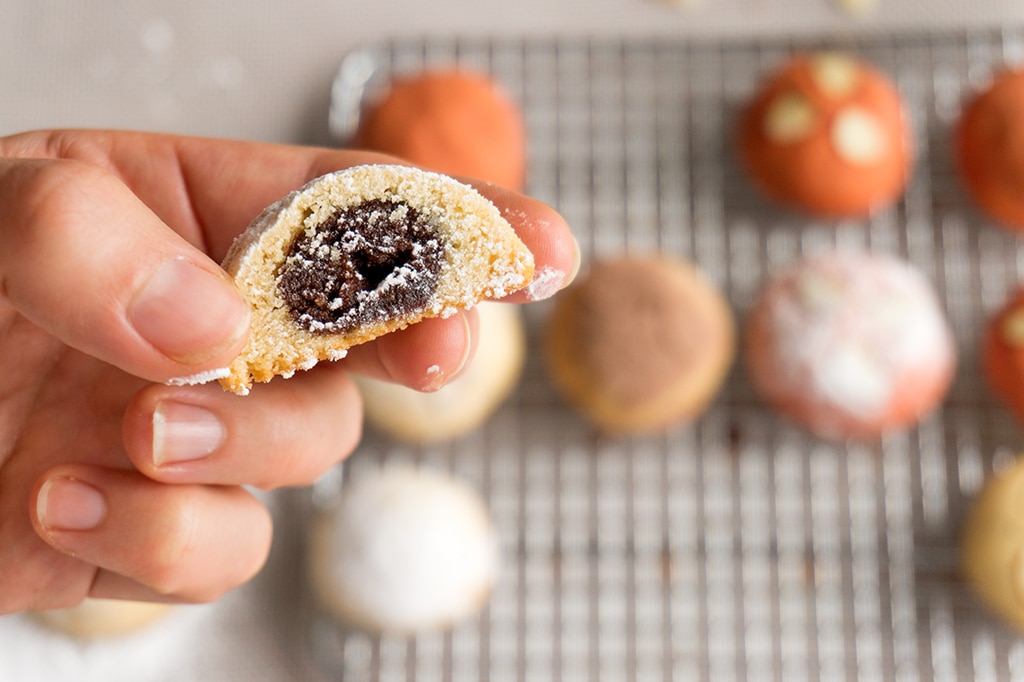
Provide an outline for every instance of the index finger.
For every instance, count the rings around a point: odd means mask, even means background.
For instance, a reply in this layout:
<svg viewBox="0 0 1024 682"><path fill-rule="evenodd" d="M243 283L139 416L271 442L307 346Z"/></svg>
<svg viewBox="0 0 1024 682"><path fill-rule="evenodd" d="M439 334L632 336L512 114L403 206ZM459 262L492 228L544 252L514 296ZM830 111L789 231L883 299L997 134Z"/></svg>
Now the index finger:
<svg viewBox="0 0 1024 682"><path fill-rule="evenodd" d="M221 261L232 241L265 207L314 178L333 171L368 163L396 163L394 158L371 152L121 131L55 131L24 134L0 141L0 155L66 158L90 162L115 174L155 213L175 231L203 247L212 258ZM578 247L565 220L550 206L521 194L492 184L467 180L496 205L534 255L536 270L533 284L505 300L525 303L550 296L573 279L579 260Z"/></svg>

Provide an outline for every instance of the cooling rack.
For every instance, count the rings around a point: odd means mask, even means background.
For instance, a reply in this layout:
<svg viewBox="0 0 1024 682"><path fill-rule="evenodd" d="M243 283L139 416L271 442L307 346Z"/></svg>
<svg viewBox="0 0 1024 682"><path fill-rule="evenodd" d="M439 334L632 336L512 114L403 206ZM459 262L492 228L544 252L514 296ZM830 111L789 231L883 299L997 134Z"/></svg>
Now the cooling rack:
<svg viewBox="0 0 1024 682"><path fill-rule="evenodd" d="M700 419L655 437L608 439L595 433L556 398L533 351L516 394L482 428L452 443L424 448L401 446L371 432L346 466L350 475L386 461L409 460L447 470L477 486L490 505L503 542L504 572L482 616L449 632L414 637L373 637L340 629L307 598L309 657L326 680L559 680L1024 680L1024 640L991 618L963 588L957 570L957 533L972 498L984 480L1024 448L1024 430L988 395L977 366L978 336L988 316L1024 277L1024 241L989 224L966 200L951 161L949 136L964 97L1003 65L1024 62L1024 27L998 31L751 42L403 39L352 52L340 67L332 96L331 129L342 140L353 129L361 100L382 88L394 74L454 63L493 73L524 107L530 142L528 193L557 207L573 227L587 261L623 252L662 251L692 260L725 292L741 320L764 277L802 255L839 245L895 253L920 267L936 285L959 343L960 365L950 396L939 411L914 428L873 443L843 445L818 441L780 420L757 400L739 363L715 403ZM737 165L731 130L737 112L765 73L797 49L836 48L859 54L893 77L905 99L914 130L918 164L902 201L864 220L818 221L778 210L755 194ZM317 485L312 505L326 505L339 489L340 470ZM533 350L548 308L536 303L525 310Z"/></svg>

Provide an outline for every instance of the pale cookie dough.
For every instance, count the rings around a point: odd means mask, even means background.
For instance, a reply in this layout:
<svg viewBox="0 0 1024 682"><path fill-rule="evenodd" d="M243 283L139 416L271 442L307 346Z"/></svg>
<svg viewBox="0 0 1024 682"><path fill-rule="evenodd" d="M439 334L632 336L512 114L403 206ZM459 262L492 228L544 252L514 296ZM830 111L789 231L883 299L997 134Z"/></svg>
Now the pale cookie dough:
<svg viewBox="0 0 1024 682"><path fill-rule="evenodd" d="M483 302L477 307L479 315L479 334L477 349L469 365L459 376L436 392L421 392L392 383L359 376L354 377L363 398L365 418L377 430L409 443L433 443L458 437L477 427L488 418L513 389L520 376L524 362L526 341L519 307L495 302Z"/></svg>
<svg viewBox="0 0 1024 682"><path fill-rule="evenodd" d="M820 437L838 440L877 437L890 430L912 425L940 404L953 380L956 358L953 336L933 289L922 273L909 264L889 255L837 251L823 253L796 263L767 280L747 317L744 339L745 363L755 389L770 405Z"/></svg>
<svg viewBox="0 0 1024 682"><path fill-rule="evenodd" d="M1024 632L1024 460L1017 459L1009 468L988 481L973 502L961 533L961 566L968 586L987 608L1013 626Z"/></svg>
<svg viewBox="0 0 1024 682"><path fill-rule="evenodd" d="M124 635L146 627L169 612L172 608L169 604L109 599L87 598L75 607L33 612L33 616L50 628L81 638L94 638Z"/></svg>
<svg viewBox="0 0 1024 682"><path fill-rule="evenodd" d="M409 634L447 628L478 613L485 605L494 586L499 567L499 547L496 532L483 499L467 484L446 474L404 465L392 465L347 481L336 508L321 513L314 519L310 539L310 571L315 596L325 610L348 626L372 632Z"/></svg>
<svg viewBox="0 0 1024 682"><path fill-rule="evenodd" d="M246 347L219 382L234 393L246 394L254 382L311 368L317 361L342 358L349 348L427 318L447 317L486 298L502 297L531 283L534 258L495 206L470 187L442 175L402 166L359 166L320 177L266 209L233 244L223 264L252 307L251 333Z"/></svg>

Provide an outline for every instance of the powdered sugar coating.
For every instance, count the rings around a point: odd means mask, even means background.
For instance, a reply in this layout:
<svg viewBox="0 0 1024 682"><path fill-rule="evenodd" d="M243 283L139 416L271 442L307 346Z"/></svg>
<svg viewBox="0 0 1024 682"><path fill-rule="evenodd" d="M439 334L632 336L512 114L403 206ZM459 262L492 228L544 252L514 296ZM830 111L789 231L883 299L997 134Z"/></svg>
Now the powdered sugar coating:
<svg viewBox="0 0 1024 682"><path fill-rule="evenodd" d="M499 566L499 551L496 533L483 499L468 485L443 473L405 466L394 465L352 481L343 494L338 508L319 517L313 527L311 567L314 585L321 603L343 621L371 631L410 633L444 627L473 614L482 607L494 584Z"/></svg>
<svg viewBox="0 0 1024 682"><path fill-rule="evenodd" d="M956 365L953 337L935 295L924 276L907 263L888 256L836 252L799 263L768 282L748 320L747 362L755 385L766 398L819 434L833 439L867 434L916 420L942 399Z"/></svg>

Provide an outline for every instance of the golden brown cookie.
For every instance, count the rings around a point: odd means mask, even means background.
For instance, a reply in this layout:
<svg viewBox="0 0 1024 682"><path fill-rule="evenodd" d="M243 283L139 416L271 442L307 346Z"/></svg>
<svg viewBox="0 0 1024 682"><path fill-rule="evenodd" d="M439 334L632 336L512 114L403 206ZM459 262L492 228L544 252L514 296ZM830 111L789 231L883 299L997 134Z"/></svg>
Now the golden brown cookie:
<svg viewBox="0 0 1024 682"><path fill-rule="evenodd" d="M423 167L447 174L473 177L514 189L521 189L524 183L526 168L526 132L522 114L518 106L495 80L485 74L455 69L438 69L396 79L385 93L363 111L353 143L356 147L389 153Z"/></svg>
<svg viewBox="0 0 1024 682"><path fill-rule="evenodd" d="M495 206L470 187L439 174L401 166L359 166L320 177L266 209L233 244L223 264L252 307L249 343L220 381L225 388L244 395L254 382L312 367L319 360L342 358L348 348L427 318L448 316L485 298L502 297L529 284L533 271L533 257Z"/></svg>
<svg viewBox="0 0 1024 682"><path fill-rule="evenodd" d="M33 612L35 617L50 628L81 638L113 637L130 633L143 628L165 615L173 607L169 604L109 599L87 598L76 606L65 608Z"/></svg>
<svg viewBox="0 0 1024 682"><path fill-rule="evenodd" d="M1005 71L997 75L990 85L975 95L965 107L955 131L955 149L962 177L969 192L979 207L1004 227L1016 230L1024 230L1024 69Z"/></svg>
<svg viewBox="0 0 1024 682"><path fill-rule="evenodd" d="M1018 458L1009 468L988 480L972 503L961 534L961 565L967 584L985 606L1007 622L1024 631L1024 460Z"/></svg>
<svg viewBox="0 0 1024 682"><path fill-rule="evenodd" d="M657 256L607 259L593 264L590 271L556 298L543 341L548 371L555 386L567 400L602 430L625 433L657 430L698 415L719 390L734 356L734 323L725 298L693 267L683 261Z"/></svg>
<svg viewBox="0 0 1024 682"><path fill-rule="evenodd" d="M750 177L765 194L783 204L824 217L862 216L897 199L909 178L912 164L912 136L899 93L886 75L851 57L834 51L796 55L773 73L741 114L738 132L739 152Z"/></svg>

